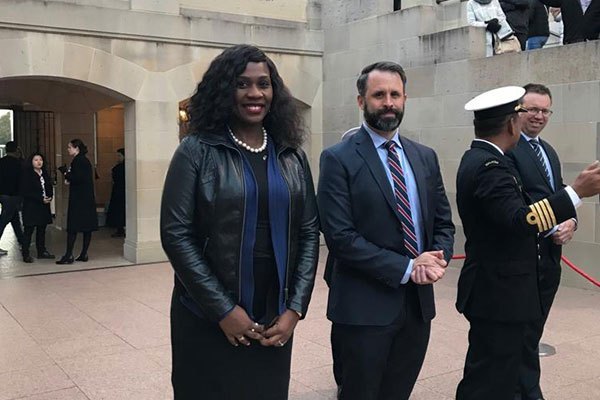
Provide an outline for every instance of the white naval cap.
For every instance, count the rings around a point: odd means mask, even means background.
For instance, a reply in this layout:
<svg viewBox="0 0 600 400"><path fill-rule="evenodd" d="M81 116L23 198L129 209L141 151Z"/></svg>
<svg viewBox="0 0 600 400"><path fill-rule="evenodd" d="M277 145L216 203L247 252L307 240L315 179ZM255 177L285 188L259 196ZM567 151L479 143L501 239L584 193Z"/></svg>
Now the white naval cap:
<svg viewBox="0 0 600 400"><path fill-rule="evenodd" d="M506 86L487 91L477 96L466 103L464 107L466 111L474 111L475 120L482 120L506 115L518 111L519 100L523 97L526 91L524 88L517 86Z"/></svg>

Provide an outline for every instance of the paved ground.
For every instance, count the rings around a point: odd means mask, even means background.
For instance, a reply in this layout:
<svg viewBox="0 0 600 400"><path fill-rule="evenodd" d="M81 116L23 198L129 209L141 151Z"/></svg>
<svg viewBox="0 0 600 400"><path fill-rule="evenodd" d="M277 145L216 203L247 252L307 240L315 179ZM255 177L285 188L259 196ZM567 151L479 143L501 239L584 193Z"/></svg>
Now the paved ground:
<svg viewBox="0 0 600 400"><path fill-rule="evenodd" d="M122 256L124 238L114 238L110 236L112 230L108 228L102 228L98 231L93 233L89 253L89 262L78 262L68 265L56 265L55 262L65 253L66 245L66 232L49 226L46 233L46 246L49 251L56 256L56 260L40 260L36 259L37 254L35 248L35 233L33 236L30 251L35 263L28 264L23 262L21 252L11 226L8 224L0 241L0 248L7 250L9 255L0 256L0 279L12 277L33 275L44 273L59 272L128 265L133 264ZM82 246L82 235L78 234L73 256L78 257Z"/></svg>
<svg viewBox="0 0 600 400"><path fill-rule="evenodd" d="M168 319L168 306L173 277L168 264L146 265L0 280L0 400L17 399L40 400L79 400L92 399L163 400L172 398L169 377L170 361ZM547 399L562 400L600 400L600 291L562 288L551 315L544 341L557 346L557 355L542 359L543 381ZM466 348L466 322L453 308L458 270L450 268L445 279L436 285L438 316L434 322L427 358L412 398L416 400L450 400L460 377ZM319 276L308 317L298 325L295 342L290 399L295 400L312 400L333 399L335 390L332 376L329 343L329 323L324 316L327 290Z"/></svg>

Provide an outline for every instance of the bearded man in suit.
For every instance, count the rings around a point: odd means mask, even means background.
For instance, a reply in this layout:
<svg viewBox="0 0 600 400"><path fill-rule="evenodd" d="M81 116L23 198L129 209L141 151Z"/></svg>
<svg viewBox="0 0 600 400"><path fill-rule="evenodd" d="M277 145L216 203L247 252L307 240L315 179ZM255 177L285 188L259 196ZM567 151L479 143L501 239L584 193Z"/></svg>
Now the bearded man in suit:
<svg viewBox="0 0 600 400"><path fill-rule="evenodd" d="M424 360L435 310L432 284L444 275L445 268L452 255L454 228L436 154L433 150L401 136L398 129L404 113L406 74L400 65L390 62L380 62L364 67L357 81L358 105L363 111L365 121L357 132L322 152L317 197L322 230L329 250L325 277L330 287L327 315L332 322L331 336L335 378L338 385L338 398L344 400L407 400L410 395Z"/></svg>

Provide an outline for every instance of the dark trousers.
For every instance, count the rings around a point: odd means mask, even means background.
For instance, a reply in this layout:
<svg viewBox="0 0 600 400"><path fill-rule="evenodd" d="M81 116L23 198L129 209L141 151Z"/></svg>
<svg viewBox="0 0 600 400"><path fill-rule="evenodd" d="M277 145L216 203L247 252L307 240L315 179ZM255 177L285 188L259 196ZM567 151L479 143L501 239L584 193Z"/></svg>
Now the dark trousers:
<svg viewBox="0 0 600 400"><path fill-rule="evenodd" d="M545 324L559 286L561 273L560 265L544 265L540 268L538 285L542 307L542 319L530 322L525 325L525 338L522 362L519 371L519 381L517 389L517 399L526 400L539 399L543 397L540 385L540 378L539 343L542 336Z"/></svg>
<svg viewBox="0 0 600 400"><path fill-rule="evenodd" d="M35 229L36 233L36 248L38 256L46 250L45 241L46 224L43 225L33 226L25 226L24 231L24 235L23 239L22 248L23 255L29 255L29 250L34 229Z"/></svg>
<svg viewBox="0 0 600 400"><path fill-rule="evenodd" d="M179 298L174 293L171 304L172 382L175 400L287 400L288 394L291 362L292 338L282 347L264 347L253 340L250 346L231 346L217 323L198 317L182 304Z"/></svg>
<svg viewBox="0 0 600 400"><path fill-rule="evenodd" d="M469 338L469 346L466 358L463 377L457 388L456 400L512 400L515 395L515 389L519 380L519 367L522 361L526 327L526 323L516 323L500 322L477 318L468 318L470 323Z"/></svg>
<svg viewBox="0 0 600 400"><path fill-rule="evenodd" d="M11 224L18 242L22 244L23 240L23 233L20 220L19 211L21 204L21 197L15 196L0 195L0 204L2 204L2 210L0 214L0 239L6 227L10 222Z"/></svg>
<svg viewBox="0 0 600 400"><path fill-rule="evenodd" d="M430 322L423 321L415 287L409 287L407 291L406 306L406 313L400 313L401 317L388 326L362 326L333 323L331 336L334 365L334 375L339 388L339 400L404 400L409 398L423 363L430 335Z"/></svg>

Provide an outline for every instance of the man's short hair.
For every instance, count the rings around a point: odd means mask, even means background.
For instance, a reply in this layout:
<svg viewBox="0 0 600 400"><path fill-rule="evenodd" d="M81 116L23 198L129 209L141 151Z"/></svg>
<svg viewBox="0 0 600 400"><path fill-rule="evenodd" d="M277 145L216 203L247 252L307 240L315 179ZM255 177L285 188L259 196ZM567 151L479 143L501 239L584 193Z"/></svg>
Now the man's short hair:
<svg viewBox="0 0 600 400"><path fill-rule="evenodd" d="M542 84L533 83L529 83L522 87L526 90L525 94L530 93L534 93L542 95L547 95L550 99L552 102L552 97L551 92L549 88Z"/></svg>
<svg viewBox="0 0 600 400"><path fill-rule="evenodd" d="M477 138L484 139L492 137L500 134L511 119L511 118L516 116L516 113L511 113L513 114L504 115L497 117L480 120L475 119L473 122L474 125L475 135Z"/></svg>
<svg viewBox="0 0 600 400"><path fill-rule="evenodd" d="M13 153L17 151L17 147L18 147L15 141L10 141L6 143L5 148L5 149L7 153Z"/></svg>
<svg viewBox="0 0 600 400"><path fill-rule="evenodd" d="M384 61L386 62L379 62L371 64L365 67L358 78L356 83L359 95L364 97L366 93L367 84L369 73L374 70L391 72L396 73L400 76L403 83L404 87L406 86L406 74L403 68L398 64L394 62Z"/></svg>

